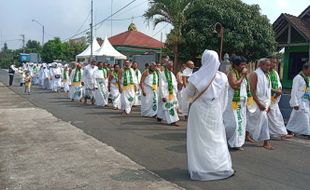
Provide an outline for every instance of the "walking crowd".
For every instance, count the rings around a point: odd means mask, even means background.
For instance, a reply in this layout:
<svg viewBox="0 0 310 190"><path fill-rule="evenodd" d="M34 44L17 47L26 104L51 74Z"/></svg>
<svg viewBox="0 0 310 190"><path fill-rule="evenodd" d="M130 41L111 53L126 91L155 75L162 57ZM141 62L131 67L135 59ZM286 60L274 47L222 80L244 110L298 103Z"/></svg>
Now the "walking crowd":
<svg viewBox="0 0 310 190"><path fill-rule="evenodd" d="M282 94L282 88L280 79L276 69L278 65L278 58L271 56L257 61L258 68L250 74L247 69L247 61L244 57L235 55L230 58L231 68L227 75L219 70L220 62L217 52L210 50L204 50L201 61L201 67L197 69L192 61L188 61L176 75L173 73L174 65L169 59L163 59L162 65L154 62L146 65L144 71L140 72L138 63L127 61L123 62L123 69L118 63L114 65L93 61L86 65L75 63L71 65L64 65L55 63L38 65L32 64L24 64L25 75L21 83L27 84L25 92L30 93L30 84L39 85L44 89L54 92L59 92L62 88L71 101L88 102L95 105L105 107L112 105L114 110L120 110L123 115L130 114L133 106L140 106L141 116L153 118L172 126L178 127L179 116L183 116L187 121L187 150L188 170L192 180L211 180L224 179L234 175L229 149L242 150L246 140L252 143L263 143L262 147L268 150L273 150L270 138L278 138L282 140L291 138L295 135L302 135L310 141L310 108L309 104L310 86L309 82L310 70L310 63L304 64L301 71L294 79L291 94L290 105L293 110L286 126L278 105Z"/></svg>

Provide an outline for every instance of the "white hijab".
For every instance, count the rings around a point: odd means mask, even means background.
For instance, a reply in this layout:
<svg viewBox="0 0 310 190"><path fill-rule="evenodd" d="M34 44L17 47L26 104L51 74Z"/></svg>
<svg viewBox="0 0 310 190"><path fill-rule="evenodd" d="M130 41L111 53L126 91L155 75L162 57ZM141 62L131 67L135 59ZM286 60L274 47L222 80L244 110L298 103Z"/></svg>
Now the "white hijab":
<svg viewBox="0 0 310 190"><path fill-rule="evenodd" d="M198 91L198 92L202 92L209 84L213 78L216 74L219 68L220 64L219 58L217 52L216 52L212 50L205 50L202 56L202 64L201 68L190 76L189 81L190 82L195 86Z"/></svg>

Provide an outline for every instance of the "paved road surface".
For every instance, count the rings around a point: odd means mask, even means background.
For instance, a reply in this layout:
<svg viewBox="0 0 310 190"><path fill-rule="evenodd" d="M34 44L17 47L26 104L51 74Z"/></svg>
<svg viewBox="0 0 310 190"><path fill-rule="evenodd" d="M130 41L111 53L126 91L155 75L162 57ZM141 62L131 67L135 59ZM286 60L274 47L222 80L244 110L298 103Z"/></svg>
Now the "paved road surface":
<svg viewBox="0 0 310 190"><path fill-rule="evenodd" d="M310 185L310 142L300 138L289 141L272 141L275 150L269 151L251 144L246 144L244 152L232 152L233 167L237 172L236 176L227 180L208 182L199 182L190 180L186 171L186 128L184 122L180 123L184 126L180 128L174 128L156 123L154 120L140 117L138 109L135 109L131 115L121 117L119 112L113 110L108 108L100 108L90 105L82 105L76 102L70 102L63 94L49 93L34 86L32 95L23 95L21 88L16 86L11 89L25 98L35 105L47 110L60 119L71 122L75 126L81 129L86 133L107 144L113 147L117 150L148 169L156 173L161 177L182 187L195 190L206 189L211 190L215 189L222 190L242 189L283 190L301 189L308 190ZM0 80L7 84L7 75L4 71L0 71Z"/></svg>

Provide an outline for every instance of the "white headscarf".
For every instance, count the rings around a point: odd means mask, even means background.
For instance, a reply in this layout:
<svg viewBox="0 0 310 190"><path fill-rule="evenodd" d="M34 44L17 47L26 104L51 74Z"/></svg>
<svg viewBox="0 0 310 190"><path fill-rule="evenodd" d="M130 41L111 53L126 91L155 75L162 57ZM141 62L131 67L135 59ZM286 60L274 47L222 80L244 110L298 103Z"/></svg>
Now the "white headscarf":
<svg viewBox="0 0 310 190"><path fill-rule="evenodd" d="M202 56L202 62L201 60L202 65L200 69L196 72L191 75L189 79L189 83L190 82L195 86L198 91L198 92L202 92L209 84L213 78L216 74L219 68L220 64L219 58L217 52L216 52L212 50L205 50Z"/></svg>

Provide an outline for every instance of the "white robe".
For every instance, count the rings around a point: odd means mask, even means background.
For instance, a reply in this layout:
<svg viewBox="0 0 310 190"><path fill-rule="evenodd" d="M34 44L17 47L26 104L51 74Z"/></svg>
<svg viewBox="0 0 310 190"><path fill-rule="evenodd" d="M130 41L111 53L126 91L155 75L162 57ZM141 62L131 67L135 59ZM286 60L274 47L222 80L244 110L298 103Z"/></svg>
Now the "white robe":
<svg viewBox="0 0 310 190"><path fill-rule="evenodd" d="M113 78L110 83L110 93L113 106L114 109L121 109L121 95L119 91L118 82L117 84L118 79Z"/></svg>
<svg viewBox="0 0 310 190"><path fill-rule="evenodd" d="M234 91L235 90L230 87L229 86L228 95L228 103L225 110L223 117L224 117L224 125L226 129L226 134L229 146L233 148L239 147L243 146L245 142L246 124L246 113L247 91L247 81L248 80L244 79L243 80L240 87L240 99L239 106L237 109L233 109L232 106L232 102L234 95Z"/></svg>
<svg viewBox="0 0 310 190"><path fill-rule="evenodd" d="M297 110L293 109L292 114L291 112L290 118L287 124L287 129L297 134L310 135L310 116L309 97L307 97L307 95L309 96L310 87L306 87L306 84L303 78L299 73L298 75L294 77L293 82L293 84L291 94L290 105L291 107L298 106L299 106L299 110ZM307 93L305 93L305 88L307 88Z"/></svg>
<svg viewBox="0 0 310 190"><path fill-rule="evenodd" d="M95 85L96 80L94 76L94 72L97 68L97 66L92 67L91 65L87 65L84 69L83 76L84 87L83 88L83 97L85 97L90 98L90 99L94 97Z"/></svg>
<svg viewBox="0 0 310 190"><path fill-rule="evenodd" d="M62 77L62 81L64 89L65 92L69 92L70 88L70 83L71 85L70 81L69 70L63 70L62 73L63 71Z"/></svg>
<svg viewBox="0 0 310 190"><path fill-rule="evenodd" d="M165 71L164 71L160 73L159 78L159 104L158 113L157 117L164 120L165 121L169 124L176 123L179 119L178 114L176 108L178 104L176 94L178 90L177 87L177 82L174 74L170 71L172 80L173 90L173 94L169 97L172 99L169 99L168 83L167 79L165 75ZM167 102L163 102L163 98L165 98Z"/></svg>
<svg viewBox="0 0 310 190"><path fill-rule="evenodd" d="M183 115L186 116L188 115L189 103L190 102L186 99L186 95L183 95L184 91L185 88L183 86L179 97L180 103L179 101L180 105L180 108ZM191 76L193 71L192 69L187 67L187 69L186 67L182 73L182 76L185 77L189 77Z"/></svg>
<svg viewBox="0 0 310 190"><path fill-rule="evenodd" d="M54 91L58 91L58 89L62 86L61 84L61 75L62 73L60 67L55 67L57 68L52 68L51 71L51 78L52 88L50 88ZM60 76L59 78L56 78L57 75Z"/></svg>
<svg viewBox="0 0 310 190"><path fill-rule="evenodd" d="M227 97L228 81L226 75L220 72L217 72L216 77L207 91L190 106L187 128L187 151L188 169L191 179L205 181L223 179L230 177L233 173L231 157L229 152L226 139L225 128L223 122L223 113L227 103ZM190 82L185 91L185 92L190 98L198 93L197 89Z"/></svg>
<svg viewBox="0 0 310 190"><path fill-rule="evenodd" d="M141 99L142 93L140 88L137 84L137 89L134 100L134 105L137 106L141 105ZM136 75L135 75L137 79L137 83L139 84L141 80L142 74L141 76L141 72L138 68L137 70L135 70Z"/></svg>
<svg viewBox="0 0 310 190"><path fill-rule="evenodd" d="M106 82L107 80L104 75L102 70L97 69L94 71L95 83L95 87L96 89L94 95L95 101L96 99L95 104L98 106L104 106L108 105L108 97L109 93L108 92L108 88Z"/></svg>
<svg viewBox="0 0 310 190"><path fill-rule="evenodd" d="M252 110L247 112L247 131L251 134L253 139L256 141L260 141L269 140L270 138L268 123L267 110L261 111L258 107L256 103L253 104L254 108L252 112ZM271 84L269 80L265 74L261 69L262 68L258 68L255 72L257 76L257 85L256 94L260 102L264 104L267 108L270 106L271 98Z"/></svg>
<svg viewBox="0 0 310 190"><path fill-rule="evenodd" d="M280 137L288 134L285 126L283 117L280 110L278 103L280 101L281 95L274 100L272 99L269 112L267 113L268 119L268 124L269 128L270 136L275 137ZM275 72L277 77L278 83L278 88L282 88L281 82L279 76L277 72Z"/></svg>
<svg viewBox="0 0 310 190"><path fill-rule="evenodd" d="M135 73L133 69L131 67L129 72L127 73L131 72L133 85L129 84L130 82L130 76L129 74L125 76L125 71L123 71L121 84L123 91L121 95L121 109L127 113L128 114L130 113L134 102L135 94L135 86L138 84L137 79L135 76ZM128 86L126 87L124 87L123 80L124 82L124 77L127 77Z"/></svg>
<svg viewBox="0 0 310 190"><path fill-rule="evenodd" d="M81 83L82 81L83 71L81 68L81 77L80 81L74 81L74 77L76 72L76 69L73 69L71 73L70 78L71 84L69 94L68 94L70 99L74 100L78 100L79 101L82 97L82 88Z"/></svg>
<svg viewBox="0 0 310 190"><path fill-rule="evenodd" d="M153 89L152 84L153 86L153 82L154 76L157 81L158 84L158 76L155 71L154 72L149 74L145 79L143 82L144 84L144 90L146 94L146 96L143 96L142 94L141 101L141 116L147 117L151 117L156 116L158 108L158 87L157 89Z"/></svg>

